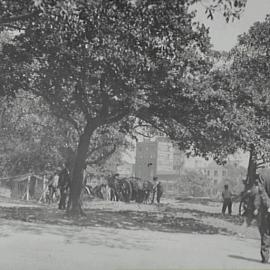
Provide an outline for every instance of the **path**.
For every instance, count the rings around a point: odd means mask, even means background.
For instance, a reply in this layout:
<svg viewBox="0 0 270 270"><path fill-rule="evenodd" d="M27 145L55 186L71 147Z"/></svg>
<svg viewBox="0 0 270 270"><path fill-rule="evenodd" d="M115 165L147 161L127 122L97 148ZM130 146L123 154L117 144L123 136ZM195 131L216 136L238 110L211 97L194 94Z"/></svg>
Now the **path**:
<svg viewBox="0 0 270 270"><path fill-rule="evenodd" d="M0 211L2 215L0 230L0 269L9 270L87 270L118 270L186 269L266 269L270 267L259 263L259 242L256 228L249 228L253 239L240 237L239 231L246 231L249 236L249 231L232 220L221 217L215 210L215 206L201 206L189 204L180 204L168 203L161 207L151 206L139 206L135 204L115 204L107 202L92 202L87 210L88 218L84 220L74 222L59 217L63 215L54 209L49 209L48 213L54 213L52 224L48 225L43 206L39 210L27 207L15 210L7 205L2 205ZM27 223L28 210L35 215L34 219ZM229 226L229 230L223 230Z"/></svg>
<svg viewBox="0 0 270 270"><path fill-rule="evenodd" d="M175 234L140 230L129 231L121 229L97 228L79 228L75 226L64 226L30 224L19 221L8 222L1 219L0 235L1 239L0 244L1 256L0 269L11 270L49 270L53 269L64 270L70 270L127 269L225 269L265 269L265 265L261 265L258 261L259 242L255 240L245 240L230 236L189 234L179 233Z"/></svg>

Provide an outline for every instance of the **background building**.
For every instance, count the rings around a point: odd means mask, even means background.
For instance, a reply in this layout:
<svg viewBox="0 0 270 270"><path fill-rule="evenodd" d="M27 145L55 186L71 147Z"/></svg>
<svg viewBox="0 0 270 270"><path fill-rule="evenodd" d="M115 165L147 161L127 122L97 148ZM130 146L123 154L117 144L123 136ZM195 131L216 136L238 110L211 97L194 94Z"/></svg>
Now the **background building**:
<svg viewBox="0 0 270 270"><path fill-rule="evenodd" d="M136 177L151 180L154 176L158 176L160 181L163 183L164 191L165 196L169 197L188 196L203 196L218 197L223 189L224 184L228 184L234 193L237 194L243 190L242 179L244 179L246 175L246 169L236 155L235 157L229 157L225 166L218 165L210 157L210 161L200 157L193 157L187 158L183 151L180 151L169 139L162 137L158 137L154 140L145 140L136 144L135 167L134 173Z"/></svg>
<svg viewBox="0 0 270 270"><path fill-rule="evenodd" d="M120 177L130 177L135 176L135 172L134 170L135 164L134 164L127 162L123 162L123 163L117 166L117 173L118 173Z"/></svg>
<svg viewBox="0 0 270 270"><path fill-rule="evenodd" d="M162 137L157 137L154 141L150 140L145 140L136 144L135 169L135 176L144 179L152 180L154 176L158 176L160 181L163 183L164 191L165 196L173 196L177 195L178 191L178 185L180 178L181 170L183 166L184 160L184 153L180 151L175 147L171 141L166 138Z"/></svg>

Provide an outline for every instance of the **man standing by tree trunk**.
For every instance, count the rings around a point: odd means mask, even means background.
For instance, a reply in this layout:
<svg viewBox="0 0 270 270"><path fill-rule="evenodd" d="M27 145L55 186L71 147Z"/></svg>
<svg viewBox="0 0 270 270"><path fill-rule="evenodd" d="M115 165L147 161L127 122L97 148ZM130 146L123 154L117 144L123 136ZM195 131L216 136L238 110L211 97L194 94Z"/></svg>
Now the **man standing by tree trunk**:
<svg viewBox="0 0 270 270"><path fill-rule="evenodd" d="M59 181L58 183L60 191L60 196L59 209L64 210L66 207L66 202L67 198L68 190L70 187L70 176L68 170L66 166L64 163L63 168L59 174Z"/></svg>

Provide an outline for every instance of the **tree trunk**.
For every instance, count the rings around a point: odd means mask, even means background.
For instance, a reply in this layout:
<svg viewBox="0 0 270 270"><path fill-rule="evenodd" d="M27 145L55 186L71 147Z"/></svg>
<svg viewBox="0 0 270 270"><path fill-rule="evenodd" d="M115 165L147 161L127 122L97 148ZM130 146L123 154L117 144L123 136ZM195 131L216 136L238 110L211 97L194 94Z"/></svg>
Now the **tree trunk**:
<svg viewBox="0 0 270 270"><path fill-rule="evenodd" d="M89 150L90 139L92 135L96 128L96 124L95 126L93 122L87 122L87 124L82 135L80 136L76 154L74 162L73 167L71 178L71 188L69 202L68 210L68 214L73 216L84 215L83 210L82 212L80 197L82 188L83 180L83 173L87 156L88 148Z"/></svg>
<svg viewBox="0 0 270 270"><path fill-rule="evenodd" d="M256 153L254 145L252 144L250 147L250 152L248 168L247 175L246 184L246 188L250 188L254 183L256 178L256 168L257 162L256 157Z"/></svg>

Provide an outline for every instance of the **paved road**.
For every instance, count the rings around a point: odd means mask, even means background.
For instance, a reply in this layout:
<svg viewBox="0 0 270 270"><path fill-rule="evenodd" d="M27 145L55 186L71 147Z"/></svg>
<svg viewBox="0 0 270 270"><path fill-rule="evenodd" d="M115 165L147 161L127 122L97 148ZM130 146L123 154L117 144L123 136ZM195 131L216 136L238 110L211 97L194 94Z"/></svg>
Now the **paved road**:
<svg viewBox="0 0 270 270"><path fill-rule="evenodd" d="M247 240L231 236L191 234L156 232L144 230L129 230L105 228L101 227L85 228L70 226L43 225L18 221L11 221L0 219L1 224L0 229L0 269L7 270L50 270L54 269L61 270L97 270L102 269L106 270L153 269L247 269L268 269L270 265L262 265L259 261L259 240Z"/></svg>

